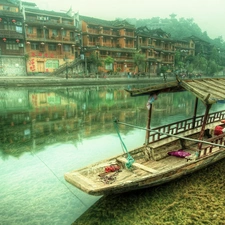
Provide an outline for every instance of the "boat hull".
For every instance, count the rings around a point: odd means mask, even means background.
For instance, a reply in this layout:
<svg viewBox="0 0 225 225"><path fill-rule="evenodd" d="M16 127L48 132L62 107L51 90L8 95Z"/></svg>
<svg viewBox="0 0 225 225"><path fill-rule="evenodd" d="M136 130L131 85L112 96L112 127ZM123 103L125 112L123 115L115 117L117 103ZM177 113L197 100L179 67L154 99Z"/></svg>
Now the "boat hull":
<svg viewBox="0 0 225 225"><path fill-rule="evenodd" d="M192 160L188 161L182 166L173 167L170 169L153 174L149 174L143 177L138 178L135 180L126 181L118 183L106 184L103 187L99 188L93 184L90 184L89 181L84 182L84 178L80 173L76 171L75 176L73 173L69 173L65 174L65 178L68 182L77 187L83 191L91 195L99 196L104 195L108 195L126 192L147 188L160 185L182 177L189 174L206 167L224 158L225 158L225 150L220 150L208 156L205 156L196 160Z"/></svg>

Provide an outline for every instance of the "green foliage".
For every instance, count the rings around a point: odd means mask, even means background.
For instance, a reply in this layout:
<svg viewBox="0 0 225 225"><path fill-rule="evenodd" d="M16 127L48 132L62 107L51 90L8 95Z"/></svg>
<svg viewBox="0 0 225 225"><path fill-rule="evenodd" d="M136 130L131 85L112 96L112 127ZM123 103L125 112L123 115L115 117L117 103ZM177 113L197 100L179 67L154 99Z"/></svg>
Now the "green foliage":
<svg viewBox="0 0 225 225"><path fill-rule="evenodd" d="M94 52L92 53L91 54L88 58L87 61L89 63L91 63L98 67L101 66L102 66L102 62L97 56Z"/></svg>
<svg viewBox="0 0 225 225"><path fill-rule="evenodd" d="M114 59L112 57L108 56L107 57L104 61L105 66L106 65L109 65L113 63L114 63Z"/></svg>
<svg viewBox="0 0 225 225"><path fill-rule="evenodd" d="M136 28L141 27L146 27L150 29L160 28L164 31L169 34L172 39L176 39L180 40L188 37L195 36L208 43L215 46L210 55L204 55L205 51L204 46L200 46L197 52L200 52L200 55L195 56L191 56L183 54L179 51L176 52L175 57L175 68L185 70L190 72L199 71L203 72L210 75L222 70L225 65L225 43L221 35L213 40L208 36L207 31L202 31L200 27L195 23L193 18L177 18L177 14L171 14L168 18L152 17L154 18L145 19L127 18L126 21L136 26ZM138 58L140 57L134 56L135 63L139 71L144 65L144 61Z"/></svg>
<svg viewBox="0 0 225 225"><path fill-rule="evenodd" d="M24 57L26 62L27 61L29 60L29 54L25 54Z"/></svg>
<svg viewBox="0 0 225 225"><path fill-rule="evenodd" d="M133 60L134 58L134 65L137 66L138 70L138 72L143 69L143 68L145 64L145 55L143 54L137 53L135 54Z"/></svg>
<svg viewBox="0 0 225 225"><path fill-rule="evenodd" d="M161 69L161 73L165 73L168 69L168 67L166 66L162 66Z"/></svg>
<svg viewBox="0 0 225 225"><path fill-rule="evenodd" d="M177 19L177 15L176 14L172 14L171 13L170 18L165 18L155 17L147 19L126 18L126 21L134 25L138 28L139 27L146 26L150 29L154 29L155 27L160 28L164 31L172 35L170 36L174 39L180 39L192 36L195 36L220 48L225 49L225 43L221 35L218 38L212 39L208 36L207 31L202 31L200 27L195 23L193 18L181 18Z"/></svg>

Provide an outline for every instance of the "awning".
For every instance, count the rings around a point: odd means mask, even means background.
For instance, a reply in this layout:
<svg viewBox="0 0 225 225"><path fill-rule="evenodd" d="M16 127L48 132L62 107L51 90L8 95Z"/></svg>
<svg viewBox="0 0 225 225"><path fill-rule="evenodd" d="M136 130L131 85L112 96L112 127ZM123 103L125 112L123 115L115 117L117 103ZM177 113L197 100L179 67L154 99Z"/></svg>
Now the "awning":
<svg viewBox="0 0 225 225"><path fill-rule="evenodd" d="M188 91L195 95L198 98L205 104L211 104L225 100L225 78L204 78L202 79L180 80L179 79L175 81L160 84L152 86L145 88L136 89L132 90L126 90L132 96L149 95L156 94L173 92Z"/></svg>

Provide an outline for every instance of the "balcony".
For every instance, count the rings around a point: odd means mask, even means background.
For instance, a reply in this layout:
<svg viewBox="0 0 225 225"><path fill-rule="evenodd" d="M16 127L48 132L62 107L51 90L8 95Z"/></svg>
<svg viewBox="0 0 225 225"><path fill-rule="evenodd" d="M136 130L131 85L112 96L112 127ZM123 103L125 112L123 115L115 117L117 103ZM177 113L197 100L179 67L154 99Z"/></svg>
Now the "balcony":
<svg viewBox="0 0 225 225"><path fill-rule="evenodd" d="M134 48L134 45L132 44L125 44L125 48Z"/></svg>
<svg viewBox="0 0 225 225"><path fill-rule="evenodd" d="M112 47L112 44L110 43L103 43L103 45L101 46L106 47Z"/></svg>
<svg viewBox="0 0 225 225"><path fill-rule="evenodd" d="M88 28L88 33L93 34L99 34L99 30L93 29L92 28Z"/></svg>
<svg viewBox="0 0 225 225"><path fill-rule="evenodd" d="M74 30L75 26L74 26L72 21L70 22L61 22L58 20L52 19L54 20L48 20L42 21L44 20L38 20L35 18L31 17L27 17L25 23L27 27L27 25L30 26L28 25L39 27L47 26L48 27L53 27L60 28L62 27L67 29Z"/></svg>
<svg viewBox="0 0 225 225"><path fill-rule="evenodd" d="M114 36L118 36L120 34L116 31L112 31L112 35Z"/></svg>
<svg viewBox="0 0 225 225"><path fill-rule="evenodd" d="M53 42L51 43L57 42L66 43L70 43L74 44L75 42L75 38L71 37L72 38L68 37L56 36L52 36L48 37L47 35L45 38L43 34L38 36L35 34L27 34L27 38L26 36L27 41L34 41Z"/></svg>
<svg viewBox="0 0 225 225"><path fill-rule="evenodd" d="M111 35L111 31L109 30L103 30L103 33L101 34Z"/></svg>
<svg viewBox="0 0 225 225"><path fill-rule="evenodd" d="M24 39L24 37L22 33L19 33L15 31L11 30L0 29L0 39L1 37L4 38L2 37L9 38Z"/></svg>
<svg viewBox="0 0 225 225"><path fill-rule="evenodd" d="M134 33L132 32L125 32L125 36L132 37L134 37Z"/></svg>

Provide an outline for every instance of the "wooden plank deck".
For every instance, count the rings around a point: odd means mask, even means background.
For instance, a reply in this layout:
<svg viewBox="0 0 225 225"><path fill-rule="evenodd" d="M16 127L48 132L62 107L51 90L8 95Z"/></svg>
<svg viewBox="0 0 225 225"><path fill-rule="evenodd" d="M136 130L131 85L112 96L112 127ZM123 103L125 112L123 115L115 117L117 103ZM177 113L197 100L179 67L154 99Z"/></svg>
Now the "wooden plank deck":
<svg viewBox="0 0 225 225"><path fill-rule="evenodd" d="M151 173L157 173L158 171L154 169L151 168L139 163L134 162L132 165L134 167L138 169L141 169ZM118 161L123 163L127 163L128 161L127 159L122 157L118 157L117 159Z"/></svg>

